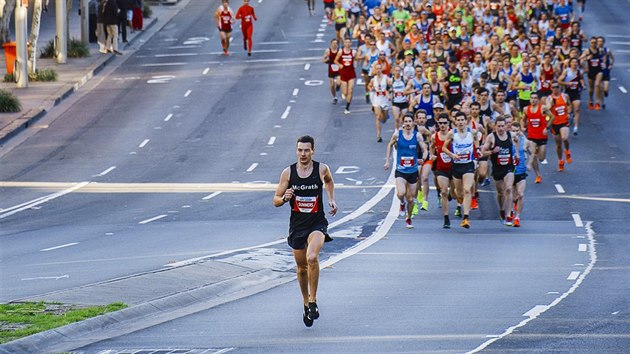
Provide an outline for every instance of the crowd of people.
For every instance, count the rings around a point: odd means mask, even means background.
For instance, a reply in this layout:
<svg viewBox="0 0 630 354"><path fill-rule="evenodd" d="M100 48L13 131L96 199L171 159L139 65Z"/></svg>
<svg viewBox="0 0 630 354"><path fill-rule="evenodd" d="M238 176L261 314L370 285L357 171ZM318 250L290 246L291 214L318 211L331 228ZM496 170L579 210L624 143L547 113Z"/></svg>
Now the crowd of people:
<svg viewBox="0 0 630 354"><path fill-rule="evenodd" d="M501 221L504 225L519 227L528 173L534 172L536 184L542 182L540 166L546 159L546 145L550 134L555 142L558 172L562 172L572 161L569 137L578 135L579 129L582 89L588 89L588 110L604 110L614 55L606 46L604 36L586 37L581 27L586 1L551 0L323 0L326 15L336 34L321 58L327 65L332 104L337 104L340 98L345 104L344 114L349 114L358 74L365 84L365 102L370 105L375 118L376 142L382 143L383 124L393 119L394 133L388 140L385 169L389 169L393 153L397 195L400 200L400 212L408 228L413 228L412 218L420 210L428 210L429 186L431 172L444 218L443 228L450 228L449 201L455 199L457 205L454 215L462 218L460 226L470 228L470 210L479 208L477 189L489 185L494 180ZM313 1L307 1L310 15L314 12Z"/></svg>

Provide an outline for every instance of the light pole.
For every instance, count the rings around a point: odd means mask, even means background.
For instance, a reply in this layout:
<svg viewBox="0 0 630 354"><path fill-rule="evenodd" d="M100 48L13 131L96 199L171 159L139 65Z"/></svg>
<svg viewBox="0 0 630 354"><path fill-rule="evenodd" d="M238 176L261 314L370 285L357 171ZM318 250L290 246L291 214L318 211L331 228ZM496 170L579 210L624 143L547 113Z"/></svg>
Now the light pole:
<svg viewBox="0 0 630 354"><path fill-rule="evenodd" d="M66 36L67 32L66 23L66 0L56 0L56 15L55 13L56 23L55 50L56 56L56 62L61 64L66 63L67 55L67 40Z"/></svg>
<svg viewBox="0 0 630 354"><path fill-rule="evenodd" d="M22 88L28 87L28 74L27 51L27 14L28 0L19 0L16 5L15 12L15 22L16 44L16 62L14 74L16 78L17 87Z"/></svg>

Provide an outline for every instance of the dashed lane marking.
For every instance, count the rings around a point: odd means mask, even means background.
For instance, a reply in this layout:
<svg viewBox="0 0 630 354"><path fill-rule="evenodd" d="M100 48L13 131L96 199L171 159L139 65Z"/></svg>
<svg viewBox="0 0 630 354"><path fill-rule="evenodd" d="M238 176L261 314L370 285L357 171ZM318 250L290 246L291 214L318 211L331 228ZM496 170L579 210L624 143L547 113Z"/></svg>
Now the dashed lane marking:
<svg viewBox="0 0 630 354"><path fill-rule="evenodd" d="M563 187L559 184L555 184L555 187L558 193L563 194L565 193L565 191Z"/></svg>
<svg viewBox="0 0 630 354"><path fill-rule="evenodd" d="M202 75L207 75L210 69L211 68L205 68L202 73Z"/></svg>
<svg viewBox="0 0 630 354"><path fill-rule="evenodd" d="M311 65L310 63L306 63L304 67L304 70L307 71L309 70Z"/></svg>
<svg viewBox="0 0 630 354"><path fill-rule="evenodd" d="M258 165L258 163L252 163L252 165L250 165L250 167L245 171L248 172L252 172Z"/></svg>
<svg viewBox="0 0 630 354"><path fill-rule="evenodd" d="M168 216L166 214L162 214L139 222L139 224L146 224L163 218Z"/></svg>
<svg viewBox="0 0 630 354"><path fill-rule="evenodd" d="M213 198L217 196L223 192L221 191L217 191L213 193L202 198L202 200L208 200Z"/></svg>
<svg viewBox="0 0 630 354"><path fill-rule="evenodd" d="M139 146L139 148L143 148L144 147L149 143L150 139L145 139Z"/></svg>
<svg viewBox="0 0 630 354"><path fill-rule="evenodd" d="M184 93L184 97L188 97L192 92L192 90L187 90L185 94Z"/></svg>
<svg viewBox="0 0 630 354"><path fill-rule="evenodd" d="M288 116L290 112L291 108L290 104L289 106L287 106L281 117L281 119L286 119Z"/></svg>
<svg viewBox="0 0 630 354"><path fill-rule="evenodd" d="M268 145L273 145L275 142L276 138L277 137L274 136L270 137L270 138L267 144Z"/></svg>
<svg viewBox="0 0 630 354"><path fill-rule="evenodd" d="M619 86L619 90L623 93L626 94L628 92L625 87L621 86Z"/></svg>
<svg viewBox="0 0 630 354"><path fill-rule="evenodd" d="M171 114L170 112L164 119L165 122L168 122L173 116L172 112Z"/></svg>
<svg viewBox="0 0 630 354"><path fill-rule="evenodd" d="M295 88L293 91L292 96L297 96L299 92L299 88Z"/></svg>
<svg viewBox="0 0 630 354"><path fill-rule="evenodd" d="M74 243L69 243L61 245L48 248L43 249L39 250L42 252L46 252L59 249L73 246L79 244L79 242L72 242Z"/></svg>
<svg viewBox="0 0 630 354"><path fill-rule="evenodd" d="M117 168L115 167L117 166L112 166L102 172L96 175L91 176L93 177L101 177L107 175L107 174Z"/></svg>
<svg viewBox="0 0 630 354"><path fill-rule="evenodd" d="M572 217L577 228L578 227L583 227L584 225L580 216L578 213L572 213Z"/></svg>
<svg viewBox="0 0 630 354"><path fill-rule="evenodd" d="M586 252L588 247L587 244L579 244L578 249L579 252Z"/></svg>

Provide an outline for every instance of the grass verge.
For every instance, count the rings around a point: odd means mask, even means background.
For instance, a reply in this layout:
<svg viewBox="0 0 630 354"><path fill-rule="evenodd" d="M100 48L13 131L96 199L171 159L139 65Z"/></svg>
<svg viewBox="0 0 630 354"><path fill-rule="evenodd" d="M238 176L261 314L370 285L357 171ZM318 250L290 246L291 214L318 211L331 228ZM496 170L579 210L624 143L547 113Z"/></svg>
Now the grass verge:
<svg viewBox="0 0 630 354"><path fill-rule="evenodd" d="M110 312L121 310L127 307L125 303L118 302L102 306L81 306L56 303L32 302L19 303L0 304L0 344L45 331L104 314Z"/></svg>

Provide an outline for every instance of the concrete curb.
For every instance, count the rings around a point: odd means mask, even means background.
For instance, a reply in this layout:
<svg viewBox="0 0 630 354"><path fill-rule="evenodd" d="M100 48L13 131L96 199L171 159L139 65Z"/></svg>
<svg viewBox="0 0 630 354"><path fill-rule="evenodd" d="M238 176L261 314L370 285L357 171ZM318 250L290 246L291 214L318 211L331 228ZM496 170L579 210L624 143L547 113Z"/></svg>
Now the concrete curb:
<svg viewBox="0 0 630 354"><path fill-rule="evenodd" d="M37 353L61 352L74 350L93 343L130 333L233 301L264 291L291 281L295 279L295 273L278 272L267 269L263 269L188 291L179 293L124 309L33 335L4 344L0 346L0 354Z"/></svg>

